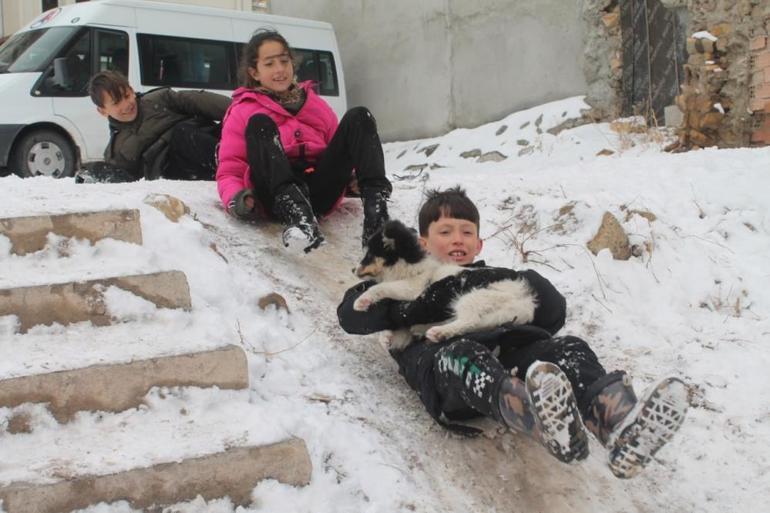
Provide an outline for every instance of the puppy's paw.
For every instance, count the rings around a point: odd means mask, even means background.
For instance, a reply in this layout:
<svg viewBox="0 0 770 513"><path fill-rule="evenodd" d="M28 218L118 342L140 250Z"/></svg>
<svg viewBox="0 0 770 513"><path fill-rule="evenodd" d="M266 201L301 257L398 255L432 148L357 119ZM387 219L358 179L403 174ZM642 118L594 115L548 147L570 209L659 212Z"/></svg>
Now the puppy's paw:
<svg viewBox="0 0 770 513"><path fill-rule="evenodd" d="M353 303L353 309L356 311L367 311L373 303L371 299L367 297L361 296Z"/></svg>
<svg viewBox="0 0 770 513"><path fill-rule="evenodd" d="M442 341L447 337L443 330L440 326L435 326L430 328L426 331L425 336L430 342L437 343Z"/></svg>

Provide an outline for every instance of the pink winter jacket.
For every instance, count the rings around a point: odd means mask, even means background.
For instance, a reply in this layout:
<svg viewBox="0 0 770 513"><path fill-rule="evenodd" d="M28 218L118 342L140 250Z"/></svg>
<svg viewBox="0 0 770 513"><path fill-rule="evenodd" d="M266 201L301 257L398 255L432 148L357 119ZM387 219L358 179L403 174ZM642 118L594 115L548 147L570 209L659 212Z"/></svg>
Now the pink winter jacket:
<svg viewBox="0 0 770 513"><path fill-rule="evenodd" d="M294 116L268 96L253 89L242 87L234 91L232 96L233 100L223 119L222 136L218 155L219 163L216 175L218 192L226 209L234 195L242 189L253 188L251 181L246 149L245 130L249 120L254 114L266 114L276 123L284 150L290 161L300 156L300 146L304 145L304 159L313 164L325 149L337 129L338 123L336 115L329 105L311 89L312 81L299 84L307 93L306 101L298 113Z"/></svg>

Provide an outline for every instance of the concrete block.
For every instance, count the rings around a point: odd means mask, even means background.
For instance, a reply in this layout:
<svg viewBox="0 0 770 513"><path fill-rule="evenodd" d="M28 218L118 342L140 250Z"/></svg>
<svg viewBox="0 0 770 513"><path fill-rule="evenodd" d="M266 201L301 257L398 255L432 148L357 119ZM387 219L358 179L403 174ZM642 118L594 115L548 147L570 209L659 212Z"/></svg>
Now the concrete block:
<svg viewBox="0 0 770 513"><path fill-rule="evenodd" d="M750 100L749 108L753 112L763 111L770 102L768 99L763 99L757 98Z"/></svg>
<svg viewBox="0 0 770 513"><path fill-rule="evenodd" d="M753 98L764 99L770 99L770 83L764 83L754 88Z"/></svg>
<svg viewBox="0 0 770 513"><path fill-rule="evenodd" d="M64 214L8 218L0 219L0 235L4 235L10 239L12 252L18 255L23 255L43 249L46 245L48 233L53 233L61 236L88 240L92 243L105 238L110 238L137 244L142 244L142 237L139 210L121 210Z"/></svg>
<svg viewBox="0 0 770 513"><path fill-rule="evenodd" d="M762 69L770 67L770 50L764 50L754 54L754 63L755 69Z"/></svg>
<svg viewBox="0 0 770 513"><path fill-rule="evenodd" d="M181 271L168 271L150 274L104 278L81 282L75 282L27 287L0 289L0 316L15 315L19 318L21 333L36 325L67 324L85 321L90 321L99 327L111 324L111 318L104 302L103 294L108 287L115 286L132 293L153 303L162 308L176 308L191 309L191 299L186 276Z"/></svg>
<svg viewBox="0 0 770 513"><path fill-rule="evenodd" d="M680 108L676 105L670 105L664 108L664 116L665 126L670 127L678 127L682 125L684 120L683 114Z"/></svg>
<svg viewBox="0 0 770 513"><path fill-rule="evenodd" d="M767 46L767 36L763 35L759 36L753 38L750 43L750 50L755 51L764 50Z"/></svg>
<svg viewBox="0 0 770 513"><path fill-rule="evenodd" d="M192 500L200 494L206 501L227 496L236 504L245 506L251 503L251 491L262 479L275 479L282 483L298 486L307 485L310 481L312 466L304 440L294 438L266 446L235 448L220 453L103 476L83 476L51 484L36 485L20 483L1 488L0 495L6 513L62 513L84 508L100 502L128 501L133 508L146 508Z"/></svg>
<svg viewBox="0 0 770 513"><path fill-rule="evenodd" d="M173 386L218 387L222 389L246 389L249 383L247 359L243 350L237 346L231 345L217 349L181 355L167 356L116 364L96 365L83 368L11 378L0 381L0 407L12 407L26 403L49 403L49 409L59 422L67 422L78 411L88 410L117 412L138 406L153 386Z"/></svg>

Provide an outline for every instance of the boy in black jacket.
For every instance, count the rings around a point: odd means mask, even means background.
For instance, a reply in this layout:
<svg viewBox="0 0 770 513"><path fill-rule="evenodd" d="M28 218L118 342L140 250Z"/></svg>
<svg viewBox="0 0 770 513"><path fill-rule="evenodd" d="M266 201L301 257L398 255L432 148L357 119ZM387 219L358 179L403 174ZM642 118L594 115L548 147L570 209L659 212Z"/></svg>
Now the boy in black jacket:
<svg viewBox="0 0 770 513"><path fill-rule="evenodd" d="M492 330L459 336L441 343L433 343L417 336L404 351L391 352L408 384L417 391L428 412L444 427L467 434L476 434L479 430L451 422L479 416L489 416L514 430L535 438L563 463L582 459L589 454L585 427L609 450L609 467L617 477L627 478L637 475L682 424L687 406L687 389L680 379L666 378L654 385L638 400L624 371L616 371L608 374L586 342L574 336L554 337L565 321L566 301L550 282L531 269L514 273L528 282L537 299L534 321L525 325L509 323ZM339 325L348 333L365 334L445 321L451 316L450 304L457 293L475 287L473 268L485 267L483 261L473 262L483 247L479 235L479 211L462 189L458 187L440 192L431 190L419 213L420 242L426 251L440 260L466 266L470 270L435 282L415 301L381 300L364 312L355 311L351 305L375 282L364 282L348 290L338 308Z"/></svg>
<svg viewBox="0 0 770 513"><path fill-rule="evenodd" d="M117 182L164 178L186 180L213 180L217 168L216 153L221 136L219 124L231 102L229 97L205 91L175 91L169 88L159 88L143 93L135 93L127 78L118 71L103 71L90 78L89 93L99 113L109 120L110 140L104 154L104 162L92 163L84 166L85 170L77 175L76 181L100 181Z"/></svg>

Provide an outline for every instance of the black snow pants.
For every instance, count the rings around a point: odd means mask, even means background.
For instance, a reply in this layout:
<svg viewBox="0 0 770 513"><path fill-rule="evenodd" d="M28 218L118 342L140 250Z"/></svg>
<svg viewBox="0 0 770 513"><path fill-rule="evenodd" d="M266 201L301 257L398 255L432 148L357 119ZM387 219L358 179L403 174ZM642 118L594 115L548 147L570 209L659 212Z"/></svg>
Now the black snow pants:
<svg viewBox="0 0 770 513"><path fill-rule="evenodd" d="M202 125L195 120L180 122L173 130L169 145L169 164L164 174L164 178L183 180L214 180L217 167L217 151L221 136L221 129L219 125Z"/></svg>
<svg viewBox="0 0 770 513"><path fill-rule="evenodd" d="M622 378L623 372L607 373L592 350L585 341L572 335L543 339L505 347L496 355L490 347L469 337L459 337L442 344L433 344L422 341L413 343L402 352L393 354L408 384L418 392L424 404L433 417L446 425L440 418L441 414L452 420L464 420L482 415L491 417L497 420L501 419L498 402L498 392L503 380L513 374L523 380L530 365L539 360L556 364L562 369L572 385L581 414L586 414L594 397L608 384Z"/></svg>
<svg viewBox="0 0 770 513"><path fill-rule="evenodd" d="M316 163L311 163L301 158L289 160L281 145L277 127L271 118L263 114L254 115L249 120L245 133L248 160L255 195L266 211L272 213L275 195L287 184L294 183L306 192L316 215L323 215L329 212L343 193L355 171L359 187L390 191L392 187L385 175L384 158L375 119L365 107L357 107L350 110L344 115L327 147Z"/></svg>

